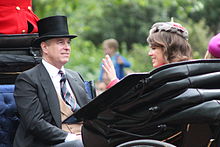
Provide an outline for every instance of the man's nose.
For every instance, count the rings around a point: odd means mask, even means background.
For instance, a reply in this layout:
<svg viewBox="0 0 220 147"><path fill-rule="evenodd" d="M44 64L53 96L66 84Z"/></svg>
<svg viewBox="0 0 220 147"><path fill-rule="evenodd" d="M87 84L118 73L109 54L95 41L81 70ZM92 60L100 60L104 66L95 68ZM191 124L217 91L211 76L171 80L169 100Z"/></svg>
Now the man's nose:
<svg viewBox="0 0 220 147"><path fill-rule="evenodd" d="M67 41L64 45L65 49L70 49L71 47L69 43Z"/></svg>

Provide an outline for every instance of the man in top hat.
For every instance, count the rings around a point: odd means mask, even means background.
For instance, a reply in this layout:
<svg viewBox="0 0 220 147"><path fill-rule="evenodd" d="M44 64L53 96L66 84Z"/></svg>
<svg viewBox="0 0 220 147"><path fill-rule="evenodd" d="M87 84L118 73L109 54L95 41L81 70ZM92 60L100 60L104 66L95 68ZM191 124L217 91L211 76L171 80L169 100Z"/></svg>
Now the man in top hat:
<svg viewBox="0 0 220 147"><path fill-rule="evenodd" d="M15 84L15 90L14 95L20 120L20 123L17 130L14 141L14 147L41 147L52 146L59 147L68 146L79 147L83 146L81 138L81 123L74 118L73 115L81 106L83 106L89 102L88 96L85 90L83 79L79 73L64 68L64 65L69 61L71 48L70 45L71 39L76 37L76 35L70 35L68 31L67 20L66 16L52 16L39 20L37 23L39 31L39 37L34 42L34 46L40 46L42 50L42 62L33 68L22 73L17 78Z"/></svg>

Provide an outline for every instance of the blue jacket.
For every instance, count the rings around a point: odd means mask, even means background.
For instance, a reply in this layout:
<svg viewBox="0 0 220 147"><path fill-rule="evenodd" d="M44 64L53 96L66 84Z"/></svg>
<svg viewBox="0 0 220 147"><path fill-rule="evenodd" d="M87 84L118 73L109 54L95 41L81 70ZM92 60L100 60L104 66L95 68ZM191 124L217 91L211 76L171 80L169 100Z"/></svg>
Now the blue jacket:
<svg viewBox="0 0 220 147"><path fill-rule="evenodd" d="M124 57L117 53L116 55L115 53L115 55L111 57L111 59L114 65L116 73L118 79L122 79L125 75L124 70L125 67L129 68L131 65L129 61ZM101 62L100 69L99 81L103 81L103 75L104 71L102 67L102 63ZM122 59L124 64L121 64L117 63L117 58L120 56Z"/></svg>

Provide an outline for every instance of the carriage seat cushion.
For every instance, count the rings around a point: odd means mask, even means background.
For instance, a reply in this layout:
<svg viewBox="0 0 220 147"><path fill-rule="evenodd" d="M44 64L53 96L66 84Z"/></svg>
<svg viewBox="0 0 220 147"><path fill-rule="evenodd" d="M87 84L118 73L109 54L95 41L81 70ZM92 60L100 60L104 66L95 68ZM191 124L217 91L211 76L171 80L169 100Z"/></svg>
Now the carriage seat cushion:
<svg viewBox="0 0 220 147"><path fill-rule="evenodd" d="M14 137L17 127L19 123L19 120L17 116L17 112L15 100L13 94L15 86L13 85L0 85L0 147L12 147L12 145ZM87 90L88 94L92 100L92 98L94 98L95 93L92 93L92 90L94 87L86 82L85 83L85 87Z"/></svg>
<svg viewBox="0 0 220 147"><path fill-rule="evenodd" d="M16 107L15 101L13 95L14 89L14 85L0 85L0 146L9 147L11 147L13 142L13 140L18 124L19 121L17 116L16 115L17 112Z"/></svg>

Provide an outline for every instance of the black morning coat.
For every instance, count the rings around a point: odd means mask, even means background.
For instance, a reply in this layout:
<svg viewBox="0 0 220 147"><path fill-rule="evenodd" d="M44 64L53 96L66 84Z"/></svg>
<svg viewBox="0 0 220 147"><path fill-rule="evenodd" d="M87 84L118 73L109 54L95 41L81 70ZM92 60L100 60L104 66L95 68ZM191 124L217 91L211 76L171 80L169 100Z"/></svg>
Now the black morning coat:
<svg viewBox="0 0 220 147"><path fill-rule="evenodd" d="M17 130L15 137L13 147L45 147L54 144L60 143L64 141L68 133L62 130L61 129L61 115L59 103L56 91L54 87L51 79L46 69L42 63L31 69L24 72L17 77L15 84L15 90L14 95L16 102L18 112L20 119L20 123ZM81 76L76 72L66 69L65 68L68 81L72 90L76 96L77 102L81 107L88 103L89 101L87 93L85 91L84 82Z"/></svg>

